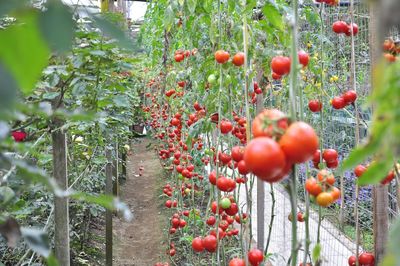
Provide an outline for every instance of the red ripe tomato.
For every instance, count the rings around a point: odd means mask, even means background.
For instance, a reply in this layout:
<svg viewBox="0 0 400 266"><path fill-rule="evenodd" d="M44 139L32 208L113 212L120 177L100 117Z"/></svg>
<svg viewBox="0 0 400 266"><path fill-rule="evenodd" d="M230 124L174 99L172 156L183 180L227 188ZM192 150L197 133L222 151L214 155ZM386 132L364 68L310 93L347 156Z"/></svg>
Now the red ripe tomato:
<svg viewBox="0 0 400 266"><path fill-rule="evenodd" d="M255 118L252 124L252 130L254 138L261 137L261 136L270 137L283 134L283 133L288 127L288 120L286 115L282 112L276 109L266 109L259 113Z"/></svg>
<svg viewBox="0 0 400 266"><path fill-rule="evenodd" d="M363 176L362 175L367 169L368 168L362 165L359 165L355 167L354 172L356 176L357 177Z"/></svg>
<svg viewBox="0 0 400 266"><path fill-rule="evenodd" d="M22 142L26 139L27 135L27 133L22 131L13 131L11 134L15 142Z"/></svg>
<svg viewBox="0 0 400 266"><path fill-rule="evenodd" d="M219 190L226 192L230 192L234 190L236 187L236 182L232 179L224 177L221 177L217 179L217 184L216 184Z"/></svg>
<svg viewBox="0 0 400 266"><path fill-rule="evenodd" d="M209 174L209 180L211 184L216 185L217 180L216 173L217 172L213 171Z"/></svg>
<svg viewBox="0 0 400 266"><path fill-rule="evenodd" d="M338 167L339 162L338 160L334 160L336 161L327 162L327 167L331 169L334 169Z"/></svg>
<svg viewBox="0 0 400 266"><path fill-rule="evenodd" d="M171 200L167 200L165 203L165 205L167 208L171 208L172 206L172 201Z"/></svg>
<svg viewBox="0 0 400 266"><path fill-rule="evenodd" d="M201 237L197 237L192 240L192 247L195 252L202 252L204 249L203 242L202 244L202 239Z"/></svg>
<svg viewBox="0 0 400 266"><path fill-rule="evenodd" d="M394 171L390 171L386 177L381 181L379 182L383 185L389 184L394 178L395 176Z"/></svg>
<svg viewBox="0 0 400 266"><path fill-rule="evenodd" d="M259 137L250 141L245 148L244 159L246 165L249 170L261 179L267 182L271 181L278 175L282 172L285 167L286 163L285 156L283 152L277 142L267 137Z"/></svg>
<svg viewBox="0 0 400 266"><path fill-rule="evenodd" d="M217 239L216 237L212 235L208 235L202 240L202 244L205 249L210 252L215 252L217 248Z"/></svg>
<svg viewBox="0 0 400 266"><path fill-rule="evenodd" d="M214 57L215 55L215 59L218 63L222 64L226 63L229 59L230 58L230 54L227 52L223 50L218 50L217 52L216 50Z"/></svg>
<svg viewBox="0 0 400 266"><path fill-rule="evenodd" d="M296 122L291 124L279 141L280 146L285 155L286 160L291 163L302 163L312 158L314 154L318 148L319 143L318 138L314 130L311 126L304 122Z"/></svg>
<svg viewBox="0 0 400 266"><path fill-rule="evenodd" d="M173 248L169 250L169 254L171 257L175 255L176 254L176 250Z"/></svg>
<svg viewBox="0 0 400 266"><path fill-rule="evenodd" d="M233 216L237 214L239 209L237 204L235 203L231 203L231 205L227 210L226 208L225 213L231 216Z"/></svg>
<svg viewBox="0 0 400 266"><path fill-rule="evenodd" d="M348 26L346 22L342 21L337 21L333 23L332 28L333 31L338 34L345 33L347 32L348 28Z"/></svg>
<svg viewBox="0 0 400 266"><path fill-rule="evenodd" d="M244 63L245 58L245 54L243 52L239 52L233 57L232 62L235 66L242 66Z"/></svg>
<svg viewBox="0 0 400 266"><path fill-rule="evenodd" d="M246 266L245 263L246 262L242 259L238 258L233 258L229 263L229 265L227 266Z"/></svg>
<svg viewBox="0 0 400 266"><path fill-rule="evenodd" d="M218 205L216 201L213 201L211 205L211 210L215 215L217 211L217 207L220 215L223 211L223 210L222 208L218 208Z"/></svg>
<svg viewBox="0 0 400 266"><path fill-rule="evenodd" d="M244 147L240 146L234 146L233 149L232 147L231 156L234 161L238 162L242 160L243 160L244 151Z"/></svg>
<svg viewBox="0 0 400 266"><path fill-rule="evenodd" d="M271 64L271 68L273 72L281 76L289 73L290 72L291 62L290 58L285 56L276 56L272 59Z"/></svg>
<svg viewBox="0 0 400 266"><path fill-rule="evenodd" d="M357 261L356 256L353 255L349 257L348 261L348 265L351 266L356 266L356 259Z"/></svg>
<svg viewBox="0 0 400 266"><path fill-rule="evenodd" d="M393 55L394 54L389 53L385 53L384 56L387 62L395 62L397 59L398 58Z"/></svg>
<svg viewBox="0 0 400 266"><path fill-rule="evenodd" d="M321 153L319 149L314 153L312 160L314 163L319 163L321 158L320 159L320 155Z"/></svg>
<svg viewBox="0 0 400 266"><path fill-rule="evenodd" d="M244 160L242 160L239 162L238 163L237 167L240 174L243 175L247 175L249 173L249 169L248 169Z"/></svg>
<svg viewBox="0 0 400 266"><path fill-rule="evenodd" d="M249 261L252 266L257 266L263 261L264 257L263 252L261 250L257 249L253 249L248 252L248 259Z"/></svg>
<svg viewBox="0 0 400 266"><path fill-rule="evenodd" d="M213 216L210 216L207 220L207 222L206 220L207 225L212 226L215 224L216 220L217 219Z"/></svg>
<svg viewBox="0 0 400 266"><path fill-rule="evenodd" d="M171 226L174 228L178 228L180 224L180 219L178 218L173 218L171 221Z"/></svg>
<svg viewBox="0 0 400 266"><path fill-rule="evenodd" d="M197 102L194 103L194 109L197 111L203 110L202 109L199 103Z"/></svg>
<svg viewBox="0 0 400 266"><path fill-rule="evenodd" d="M182 54L176 54L175 56L175 60L176 62L180 62L184 60L184 55Z"/></svg>
<svg viewBox="0 0 400 266"><path fill-rule="evenodd" d="M297 221L302 222L304 222L304 215L300 212L298 212L297 215Z"/></svg>
<svg viewBox="0 0 400 266"><path fill-rule="evenodd" d="M283 77L282 76L274 72L272 72L272 75L271 73L273 79L275 80L279 80Z"/></svg>
<svg viewBox="0 0 400 266"><path fill-rule="evenodd" d="M310 100L308 104L309 109L313 112L317 112L321 111L322 107L322 103L318 100Z"/></svg>
<svg viewBox="0 0 400 266"><path fill-rule="evenodd" d="M178 81L178 86L182 88L185 86L185 81Z"/></svg>
<svg viewBox="0 0 400 266"><path fill-rule="evenodd" d="M329 163L329 162L333 162L337 160L338 158L338 154L336 150L334 149L325 149L323 152L323 156L322 156L325 161Z"/></svg>
<svg viewBox="0 0 400 266"><path fill-rule="evenodd" d="M303 67L307 67L307 66L309 62L310 57L309 56L307 52L306 54L306 52L302 50L298 52L298 58L301 65L302 63Z"/></svg>
<svg viewBox="0 0 400 266"><path fill-rule="evenodd" d="M361 265L370 266L374 266L375 264L375 258L373 254L368 252L362 252L364 253L360 254L358 259L360 264Z"/></svg>
<svg viewBox="0 0 400 266"><path fill-rule="evenodd" d="M346 102L344 98L341 96L337 96L339 97L334 97L331 102L332 107L335 109L341 109L345 107L346 106Z"/></svg>
<svg viewBox="0 0 400 266"><path fill-rule="evenodd" d="M347 37L348 36L351 36L352 31L354 36L357 35L358 31L358 25L354 23L350 24L352 25L347 25L347 29L345 33Z"/></svg>
<svg viewBox="0 0 400 266"><path fill-rule="evenodd" d="M317 183L317 180L315 178L311 177L312 178L308 178L305 183L305 188L307 192L314 196L318 196L322 191L322 190L321 186Z"/></svg>
<svg viewBox="0 0 400 266"><path fill-rule="evenodd" d="M345 92L342 96L344 99L346 103L347 104L354 103L356 101L357 97L357 93L353 90L348 90L350 91Z"/></svg>
<svg viewBox="0 0 400 266"><path fill-rule="evenodd" d="M220 126L220 130L222 134L227 134L232 131L233 127L232 123L229 121L223 120L222 122L221 120Z"/></svg>
<svg viewBox="0 0 400 266"><path fill-rule="evenodd" d="M383 44L383 50L387 52L390 52L394 50L395 48L395 44L393 40L391 39L387 39L389 40L385 40Z"/></svg>
<svg viewBox="0 0 400 266"><path fill-rule="evenodd" d="M219 160L225 165L227 165L231 160L231 156L229 154L223 153L220 152L218 155Z"/></svg>

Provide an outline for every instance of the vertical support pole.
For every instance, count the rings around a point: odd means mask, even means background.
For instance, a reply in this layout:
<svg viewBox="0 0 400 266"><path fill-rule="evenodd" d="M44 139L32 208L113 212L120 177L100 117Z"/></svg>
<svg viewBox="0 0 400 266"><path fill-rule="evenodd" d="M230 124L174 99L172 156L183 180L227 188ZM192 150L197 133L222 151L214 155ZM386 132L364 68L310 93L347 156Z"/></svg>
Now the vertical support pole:
<svg viewBox="0 0 400 266"><path fill-rule="evenodd" d="M120 193L119 180L119 148L118 141L116 141L115 148L115 157L113 161L113 171L114 189L114 195L118 197Z"/></svg>
<svg viewBox="0 0 400 266"><path fill-rule="evenodd" d="M106 266L112 266L113 252L113 246L112 219L112 215L113 215L111 210L107 209L106 212ZM112 153L112 148L110 147L106 147L106 156L107 160L106 171L106 195L108 195L112 196L113 194L113 176Z"/></svg>
<svg viewBox="0 0 400 266"><path fill-rule="evenodd" d="M69 220L68 197L62 197L62 198L55 196L54 201L55 227L54 239L55 243L55 255L60 265L65 266L69 266L70 264L69 232ZM67 153L66 134L60 129L63 124L62 120L55 118L53 121L52 139L53 157L53 175L61 190L67 190L68 186L67 163Z"/></svg>
<svg viewBox="0 0 400 266"><path fill-rule="evenodd" d="M382 261L388 236L388 190L386 186L376 185L373 189L373 218L374 240L374 244L375 260L377 264ZM372 89L374 89L374 68L380 61L382 51L381 48L386 31L383 27L382 23L382 14L379 8L381 3L380 1L370 1L370 21L369 30L370 46L371 68L371 79Z"/></svg>
<svg viewBox="0 0 400 266"><path fill-rule="evenodd" d="M104 13L108 11L109 7L109 1L107 0L100 0L100 4L101 12Z"/></svg>
<svg viewBox="0 0 400 266"><path fill-rule="evenodd" d="M262 251L264 250L265 230L265 190L264 183L261 179L257 178L257 232L257 248ZM264 100L263 98L263 94L258 94L256 100L257 98L256 105L256 110L257 114L261 113L264 107L263 104ZM262 69L258 69L257 74L256 80L259 84L263 73Z"/></svg>
<svg viewBox="0 0 400 266"><path fill-rule="evenodd" d="M125 180L126 178L127 180L127 153L125 149L122 153L121 158L122 156L122 174Z"/></svg>

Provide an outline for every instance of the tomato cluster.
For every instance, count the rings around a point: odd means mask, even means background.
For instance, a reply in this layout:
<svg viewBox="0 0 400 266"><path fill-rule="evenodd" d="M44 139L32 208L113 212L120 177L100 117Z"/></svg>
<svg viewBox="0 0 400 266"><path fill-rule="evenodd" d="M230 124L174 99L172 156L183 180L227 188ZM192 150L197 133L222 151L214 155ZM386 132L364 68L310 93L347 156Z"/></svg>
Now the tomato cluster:
<svg viewBox="0 0 400 266"><path fill-rule="evenodd" d="M337 21L332 24L332 30L337 34L345 34L346 36L350 36L353 34L354 36L358 34L359 28L358 30L358 25L354 23L350 24L348 24L344 21Z"/></svg>
<svg viewBox="0 0 400 266"><path fill-rule="evenodd" d="M228 62L230 58L230 56L229 52L223 50L219 50L215 52L214 57L217 63L222 64L224 64ZM237 52L232 59L232 64L238 67L242 66L245 62L245 54L242 52Z"/></svg>
<svg viewBox="0 0 400 266"><path fill-rule="evenodd" d="M285 114L276 109L267 109L260 113L253 121L252 127L254 139L246 145L243 157L244 162L248 171L254 174L264 181L272 183L282 180L290 171L293 164L306 162L307 160L311 159L318 147L318 138L312 127L306 123L302 122L295 122L291 124Z"/></svg>
<svg viewBox="0 0 400 266"><path fill-rule="evenodd" d="M197 53L197 49L195 48L190 51L191 50L179 50L175 51L175 53L174 58L176 62L181 62L186 58L190 57L191 56L195 56Z"/></svg>
<svg viewBox="0 0 400 266"><path fill-rule="evenodd" d="M305 188L307 192L311 195L315 197L317 204L323 207L327 207L336 201L340 198L341 194L340 190L334 186L335 180L334 175L329 171L325 169L321 169L317 174L317 178L311 177L306 180L305 184Z"/></svg>
<svg viewBox="0 0 400 266"><path fill-rule="evenodd" d="M368 252L364 252L360 254L358 258L359 266L375 266L375 258L373 254ZM348 261L348 265L351 266L356 266L357 259L356 256L353 255L349 257Z"/></svg>
<svg viewBox="0 0 400 266"><path fill-rule="evenodd" d="M388 38L390 39L385 40L383 44L384 58L385 56L386 61L391 62L395 62L398 58L399 53L400 55L400 42L395 43L393 40L394 39Z"/></svg>
<svg viewBox="0 0 400 266"><path fill-rule="evenodd" d="M285 56L274 56L271 62L272 77L274 80L278 80L282 78L282 76L286 75L290 73L291 65L291 60L289 57ZM298 58L299 62L303 67L307 67L310 59L309 55L305 51L301 50L298 53Z"/></svg>
<svg viewBox="0 0 400 266"><path fill-rule="evenodd" d="M334 109L342 109L348 105L352 104L356 101L357 97L357 93L353 90L349 90L345 92L340 96L335 97L331 100L331 104Z"/></svg>
<svg viewBox="0 0 400 266"><path fill-rule="evenodd" d="M323 161L326 165L328 169L329 168L332 169L337 168L339 162L338 158L338 154L336 150L334 149L325 149L322 154L322 157L321 155L321 151L318 149L314 154L312 160L315 168L319 169L320 168L321 158L321 156Z"/></svg>

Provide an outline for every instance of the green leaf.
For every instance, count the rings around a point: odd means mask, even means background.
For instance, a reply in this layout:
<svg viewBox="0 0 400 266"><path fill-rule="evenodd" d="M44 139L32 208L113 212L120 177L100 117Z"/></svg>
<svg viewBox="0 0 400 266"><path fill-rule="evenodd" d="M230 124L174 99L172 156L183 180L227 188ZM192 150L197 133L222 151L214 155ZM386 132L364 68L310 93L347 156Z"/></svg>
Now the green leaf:
<svg viewBox="0 0 400 266"><path fill-rule="evenodd" d="M344 161L340 169L341 173L342 172L346 169L354 168L356 165L362 163L367 157L371 155L376 151L377 151L379 147L379 143L372 141L365 145L356 147L350 154L348 158Z"/></svg>
<svg viewBox="0 0 400 266"><path fill-rule="evenodd" d="M197 4L197 0L187 0L187 5L190 12L191 13L193 14L195 11Z"/></svg>
<svg viewBox="0 0 400 266"><path fill-rule="evenodd" d="M22 235L25 240L25 241L31 249L42 256L46 258L49 257L51 252L49 243L48 238L46 234L43 230L30 228L22 227L21 230Z"/></svg>
<svg viewBox="0 0 400 266"><path fill-rule="evenodd" d="M0 31L0 39L5 41L0 42L0 61L8 70L13 76L19 86L26 95L32 92L37 81L40 78L42 71L48 62L49 50L38 29L38 12L31 10L28 12L23 13L23 16L19 17L19 23L6 28L5 30ZM6 85L1 80L0 86L5 89Z"/></svg>
<svg viewBox="0 0 400 266"><path fill-rule="evenodd" d="M39 18L39 25L44 37L52 49L59 52L63 52L67 51L71 49L74 32L74 22L72 18L72 14L67 6L63 5L60 1L48 1L48 4L46 5L47 9Z"/></svg>
<svg viewBox="0 0 400 266"><path fill-rule="evenodd" d="M111 38L116 39L119 45L123 48L128 49L134 51L137 49L133 43L133 40L129 38L127 34L119 28L119 26L112 22L104 18L97 15L96 15L92 17L97 27L101 29L104 34Z"/></svg>
<svg viewBox="0 0 400 266"><path fill-rule="evenodd" d="M0 114L2 114L1 110L10 110L14 103L16 98L16 93L18 90L18 86L15 80L9 70L5 68L5 67L0 61L0 88L1 86L0 93Z"/></svg>
<svg viewBox="0 0 400 266"><path fill-rule="evenodd" d="M174 22L174 18L175 18L174 12L171 6L170 5L166 8L164 22L165 27L167 30L168 31L170 30Z"/></svg>
<svg viewBox="0 0 400 266"><path fill-rule="evenodd" d="M265 16L267 21L268 21L276 28L282 30L284 25L283 19L281 15L276 6L271 3L267 2L263 8L262 10L264 15Z"/></svg>
<svg viewBox="0 0 400 266"><path fill-rule="evenodd" d="M318 245L317 243L313 249L312 254L312 260L314 261L318 261L320 259L321 251L321 246L319 242Z"/></svg>
<svg viewBox="0 0 400 266"><path fill-rule="evenodd" d="M113 100L114 104L118 107L126 107L126 108L130 106L129 100L128 100L126 96L122 95L118 95L113 98Z"/></svg>
<svg viewBox="0 0 400 266"><path fill-rule="evenodd" d="M54 255L55 254L51 254L46 260L47 266L59 266L59 264L57 260Z"/></svg>

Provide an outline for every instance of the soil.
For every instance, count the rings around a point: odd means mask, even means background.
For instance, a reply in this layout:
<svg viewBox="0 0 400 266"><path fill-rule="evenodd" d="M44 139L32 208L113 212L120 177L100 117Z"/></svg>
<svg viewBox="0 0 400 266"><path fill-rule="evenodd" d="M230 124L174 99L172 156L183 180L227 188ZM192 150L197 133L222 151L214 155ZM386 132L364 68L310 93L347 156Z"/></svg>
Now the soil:
<svg viewBox="0 0 400 266"><path fill-rule="evenodd" d="M113 221L114 239L114 265L121 266L151 266L160 260L158 256L163 253L162 248L163 235L161 226L162 218L158 208L158 183L157 179L162 175L162 168L153 150L145 147L151 143L146 139L142 139L132 145L131 153L128 157L127 168L127 177L126 181L120 188L120 196L123 202L127 203L133 214L134 218L128 222L123 220L122 218L114 217ZM139 171L140 167L143 167L143 171Z"/></svg>

